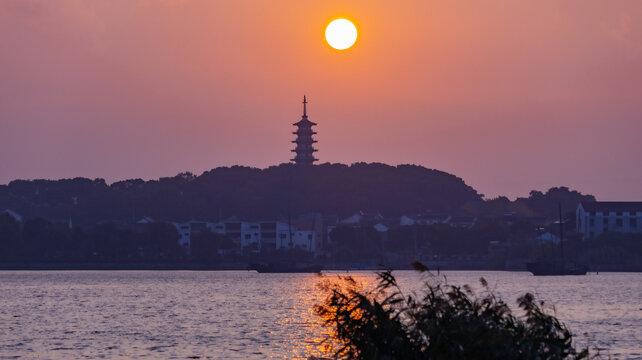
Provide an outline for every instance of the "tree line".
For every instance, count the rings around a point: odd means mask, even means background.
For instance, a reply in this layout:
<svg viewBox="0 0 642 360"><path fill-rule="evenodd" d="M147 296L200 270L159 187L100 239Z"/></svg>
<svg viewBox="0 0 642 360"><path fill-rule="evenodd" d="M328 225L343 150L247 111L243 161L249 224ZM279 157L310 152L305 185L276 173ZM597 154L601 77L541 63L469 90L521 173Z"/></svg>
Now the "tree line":
<svg viewBox="0 0 642 360"><path fill-rule="evenodd" d="M118 262L153 261L173 261L183 258L185 253L178 243L178 233L173 225L161 222L147 224L135 227L123 227L111 222L100 223L88 228L78 227L71 227L66 223L56 223L40 218L27 220L22 224L6 213L0 213L0 261L45 262Z"/></svg>
<svg viewBox="0 0 642 360"><path fill-rule="evenodd" d="M190 173L182 173L175 176L146 181L139 179L119 181L109 185L103 179L15 180L6 185L0 185L0 210L10 209L28 218L43 218L52 221L65 221L71 217L76 224L90 225L106 221L133 223L145 216L164 221L185 221L193 219L213 221L234 216L244 220L272 220L305 213L316 213L346 217L357 211L376 212L386 217L394 217L425 212L486 216L500 216L506 213L515 213L521 216L545 218L549 220L557 218L557 205L560 201L564 209L574 211L579 201L595 201L594 197L561 187L551 188L547 192L531 191L528 197L511 200L502 196L484 200L483 196L455 175L415 165L392 166L376 163L357 163L349 166L341 164L324 164L307 167L285 164L262 169L238 166L216 168L197 176Z"/></svg>
<svg viewBox="0 0 642 360"><path fill-rule="evenodd" d="M119 181L109 185L102 179L16 180L0 187L0 209L10 209L28 218L43 218L62 222L70 217L78 224L91 225L101 221L132 222L146 216L165 221L184 221L192 219L212 221L233 216L246 220L262 220L312 212L346 217L358 210L381 212L387 216L395 216L408 212L417 212L429 210L452 212L467 204L475 204L481 202L481 195L459 178L451 174L414 165L393 165L356 163L352 165L328 164L306 167L284 164L263 169L238 166L216 168L197 176L190 173L181 173L176 176L146 181L139 179Z"/></svg>

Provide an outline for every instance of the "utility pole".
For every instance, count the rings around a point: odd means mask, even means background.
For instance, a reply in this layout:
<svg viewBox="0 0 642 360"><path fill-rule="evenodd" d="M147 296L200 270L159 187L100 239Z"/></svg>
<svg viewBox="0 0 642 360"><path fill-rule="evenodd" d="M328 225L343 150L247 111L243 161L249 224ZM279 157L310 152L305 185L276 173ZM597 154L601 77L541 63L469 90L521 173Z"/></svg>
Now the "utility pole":
<svg viewBox="0 0 642 360"><path fill-rule="evenodd" d="M558 202L559 218L559 223L560 241L560 245L562 262L562 266L564 266L564 245L563 247L564 242L563 229L562 209L561 205L561 201Z"/></svg>

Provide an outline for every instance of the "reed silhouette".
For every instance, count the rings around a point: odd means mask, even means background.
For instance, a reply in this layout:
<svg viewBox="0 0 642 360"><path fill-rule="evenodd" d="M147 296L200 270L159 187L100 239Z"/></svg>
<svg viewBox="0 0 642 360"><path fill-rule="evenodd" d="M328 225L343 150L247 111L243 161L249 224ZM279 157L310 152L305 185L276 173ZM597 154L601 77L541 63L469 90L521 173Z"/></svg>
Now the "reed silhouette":
<svg viewBox="0 0 642 360"><path fill-rule="evenodd" d="M404 294L390 270L378 273L378 285L371 289L364 288L351 276L340 276L338 281L325 278L320 284L320 288L328 294L323 303L315 306L315 311L331 331L324 344L334 358L343 359L550 359L587 359L591 357L587 348L577 350L572 343L573 336L567 327L555 317L550 308L529 293L518 298L517 303L523 314L515 315L507 305L493 293L485 279L480 279L483 292L477 295L469 285L457 286L448 284L446 280L432 274L424 264L414 263L414 268L427 275L422 295Z"/></svg>

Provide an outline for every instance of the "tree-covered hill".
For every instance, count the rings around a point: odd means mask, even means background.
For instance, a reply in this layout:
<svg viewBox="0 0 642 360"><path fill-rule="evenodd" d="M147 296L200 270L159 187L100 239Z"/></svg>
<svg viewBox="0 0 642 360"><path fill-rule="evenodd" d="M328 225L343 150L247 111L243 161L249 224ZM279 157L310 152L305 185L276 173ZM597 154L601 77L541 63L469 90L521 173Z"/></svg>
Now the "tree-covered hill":
<svg viewBox="0 0 642 360"><path fill-rule="evenodd" d="M444 172L413 165L392 166L376 163L358 163L350 166L341 164L324 164L308 167L283 164L263 169L237 166L216 168L197 176L190 173L183 173L176 176L147 181L139 179L120 181L109 185L102 179L93 180L82 178L55 180L17 180L0 187L0 209L10 209L28 218L42 217L53 220L73 219L74 223L87 224L108 220L127 222L146 216L161 220L178 220L199 219L211 221L232 216L244 219L274 219L310 212L346 216L359 210L382 213L386 217L429 210L447 212L453 212L465 205L481 203L481 195L460 178Z"/></svg>

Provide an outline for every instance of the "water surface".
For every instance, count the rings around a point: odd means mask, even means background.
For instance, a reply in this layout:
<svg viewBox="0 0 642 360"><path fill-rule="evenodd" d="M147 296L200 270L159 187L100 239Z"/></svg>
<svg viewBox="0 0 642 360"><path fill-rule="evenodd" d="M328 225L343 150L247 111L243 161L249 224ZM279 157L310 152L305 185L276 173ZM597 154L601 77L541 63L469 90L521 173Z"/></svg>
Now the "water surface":
<svg viewBox="0 0 642 360"><path fill-rule="evenodd" d="M125 271L0 271L0 359L19 358L68 359L72 358L173 359L257 359L274 358L281 359L302 358L321 354L318 343L325 335L311 309L323 299L316 286L321 278L311 274L260 274L253 272ZM614 359L642 359L642 273L604 273L575 277L537 277L521 272L477 272L451 271L445 273L449 282L455 284L476 284L482 275L509 305L514 305L517 297L529 290L556 307L557 314L573 331L579 343L597 346ZM395 272L406 289L418 288L422 280L415 272ZM355 273L357 278L367 284L374 280L373 273Z"/></svg>

